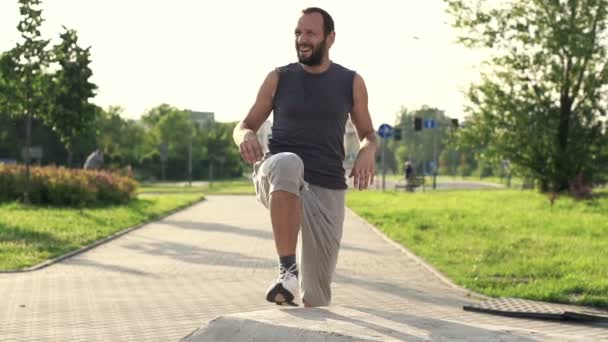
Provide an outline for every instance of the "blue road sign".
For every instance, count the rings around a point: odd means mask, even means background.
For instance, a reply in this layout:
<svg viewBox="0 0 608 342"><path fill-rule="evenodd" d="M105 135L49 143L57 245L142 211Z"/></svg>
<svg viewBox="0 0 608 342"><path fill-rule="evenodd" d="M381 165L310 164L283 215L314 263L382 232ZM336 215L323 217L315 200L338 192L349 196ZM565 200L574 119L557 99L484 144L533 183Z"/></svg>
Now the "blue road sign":
<svg viewBox="0 0 608 342"><path fill-rule="evenodd" d="M436 124L435 120L431 119L428 119L424 120L424 128L429 129L436 128Z"/></svg>
<svg viewBox="0 0 608 342"><path fill-rule="evenodd" d="M393 131L393 127L387 124L382 124L379 128L378 133L381 138L388 138L392 136Z"/></svg>

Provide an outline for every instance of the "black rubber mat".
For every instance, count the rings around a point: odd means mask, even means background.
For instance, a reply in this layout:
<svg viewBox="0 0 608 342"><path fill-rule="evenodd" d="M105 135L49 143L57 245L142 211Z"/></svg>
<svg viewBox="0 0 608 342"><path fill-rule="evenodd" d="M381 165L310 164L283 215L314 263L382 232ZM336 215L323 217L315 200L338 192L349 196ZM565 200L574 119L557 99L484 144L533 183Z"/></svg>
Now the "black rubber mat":
<svg viewBox="0 0 608 342"><path fill-rule="evenodd" d="M515 317L567 320L594 321L604 321L608 322L608 311L598 310L585 307L581 307L570 305L565 305L542 302L512 298L501 298L497 299L492 299L476 304L463 306L463 310Z"/></svg>

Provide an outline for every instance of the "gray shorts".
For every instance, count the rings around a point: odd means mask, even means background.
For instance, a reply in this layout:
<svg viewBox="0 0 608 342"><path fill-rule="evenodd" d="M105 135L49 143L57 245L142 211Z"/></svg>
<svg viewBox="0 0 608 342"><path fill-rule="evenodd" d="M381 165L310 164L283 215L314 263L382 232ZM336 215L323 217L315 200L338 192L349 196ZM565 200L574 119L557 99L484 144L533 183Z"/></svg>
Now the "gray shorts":
<svg viewBox="0 0 608 342"><path fill-rule="evenodd" d="M265 207L269 208L270 194L275 191L287 191L300 197L302 208L302 223L300 231L298 249L299 277L302 294L302 299L312 306L329 306L331 301L331 283L337 262L339 249L342 236L345 211L345 190L335 190L309 184L304 180L304 166L302 160L294 153L279 153L274 155L267 154L264 159L254 164L253 180L257 198Z"/></svg>

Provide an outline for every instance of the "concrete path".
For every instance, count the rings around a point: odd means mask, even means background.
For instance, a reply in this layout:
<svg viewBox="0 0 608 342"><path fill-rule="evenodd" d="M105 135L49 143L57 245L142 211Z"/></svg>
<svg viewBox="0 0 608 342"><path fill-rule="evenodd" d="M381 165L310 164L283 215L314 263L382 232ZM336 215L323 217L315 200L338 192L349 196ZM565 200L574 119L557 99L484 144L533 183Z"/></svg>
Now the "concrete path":
<svg viewBox="0 0 608 342"><path fill-rule="evenodd" d="M152 223L99 247L39 271L14 274L0 274L0 341L176 341L218 316L262 310L271 310L277 314L277 306L265 302L264 293L271 280L276 277L277 265L269 219L262 206L251 196L214 197L156 223ZM374 316L376 320L413 325L434 335L450 326L461 326L472 334L484 334L495 329L536 336L534 340L608 340L608 326L507 318L463 311L461 306L474 300L443 282L419 263L379 235L363 220L348 211L343 244L334 285L334 306L343 308L341 313L356 311L363 317ZM352 319L365 326L365 322Z"/></svg>

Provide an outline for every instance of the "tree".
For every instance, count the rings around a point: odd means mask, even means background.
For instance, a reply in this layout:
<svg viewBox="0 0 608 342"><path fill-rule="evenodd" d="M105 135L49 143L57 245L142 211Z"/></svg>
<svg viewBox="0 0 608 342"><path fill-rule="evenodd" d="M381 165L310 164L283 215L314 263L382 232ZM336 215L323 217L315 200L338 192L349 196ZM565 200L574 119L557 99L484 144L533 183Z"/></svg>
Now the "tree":
<svg viewBox="0 0 608 342"><path fill-rule="evenodd" d="M97 114L94 126L96 130L96 145L103 150L105 155L104 161L112 168L118 168L130 165L134 167L139 166L140 162L146 151L145 132L144 127L132 120L126 120L122 118L123 108L116 106L110 106L107 110L97 109Z"/></svg>
<svg viewBox="0 0 608 342"><path fill-rule="evenodd" d="M194 126L187 112L176 110L162 117L157 123L155 127L154 132L157 136L160 142L168 145L169 149L169 154L176 155L185 155L195 132Z"/></svg>
<svg viewBox="0 0 608 342"><path fill-rule="evenodd" d="M471 126L462 133L464 138L488 146L487 153L494 153L497 158L507 158L515 165L527 170L539 180L543 191L561 192L568 189L575 179L582 178L589 183L608 164L608 160L600 154L608 145L606 133L601 130L601 117L606 115L606 90L608 82L608 65L606 57L606 44L607 0L518 0L506 1L492 8L484 1L460 0L445 0L454 19L453 25L461 31L460 42L466 46L487 48L494 54L487 63L491 70L484 73L481 84L472 85L468 93L470 104L467 109L472 115Z"/></svg>
<svg viewBox="0 0 608 342"><path fill-rule="evenodd" d="M64 28L65 32L60 34L61 42L53 48L55 62L59 64L60 68L53 77L53 99L51 112L46 118L46 124L56 132L64 145L68 154L67 166L71 166L73 153L74 143L94 121L96 113L96 107L87 101L95 95L96 85L88 81L93 74L89 67L90 61L90 48L83 49L78 44L78 37L76 31Z"/></svg>
<svg viewBox="0 0 608 342"><path fill-rule="evenodd" d="M191 145L192 167L192 176L196 179L208 178L213 167L213 177L234 177L241 176L244 168L238 149L232 142L232 132L236 122L227 123L213 122L203 128L195 124L190 116L190 111L176 108L167 104L162 104L150 110L141 118L146 130L144 149L141 155L141 164L144 176L158 177L158 171L151 170L161 170L160 178L181 179L187 179L189 163L190 147ZM162 145L167 146L167 162L163 164L160 151Z"/></svg>
<svg viewBox="0 0 608 342"><path fill-rule="evenodd" d="M0 158L5 158L17 160L22 158L21 153L23 145L23 138L26 127L27 118L23 115L23 101L18 96L22 87L19 83L19 77L17 73L17 62L14 55L15 49L3 53L0 56L0 128ZM60 161L59 157L63 155L63 147L60 145L55 133L42 123L40 118L33 117L30 122L31 128L31 141L32 145L44 146L44 161L56 164ZM43 82L49 82L49 77L45 77ZM48 83L43 87L48 90ZM38 111L41 113L45 111Z"/></svg>
<svg viewBox="0 0 608 342"><path fill-rule="evenodd" d="M153 108L146 113L142 117L142 122L149 128L156 126L160 119L168 114L173 112L178 111L178 109L168 104L162 104Z"/></svg>
<svg viewBox="0 0 608 342"><path fill-rule="evenodd" d="M15 55L15 51L14 49L0 54L0 115L4 117L10 117L14 116L25 111L19 106L23 104L13 100L18 96L17 71L17 59Z"/></svg>
<svg viewBox="0 0 608 342"><path fill-rule="evenodd" d="M205 147L205 151L204 160L211 165L218 165L220 170L214 171L215 177L240 177L243 172L245 163L243 163L238 149L232 140L232 133L237 123L233 122L226 123L214 122L205 132L201 132L201 137L200 141L201 145Z"/></svg>
<svg viewBox="0 0 608 342"><path fill-rule="evenodd" d="M22 40L9 55L13 58L15 68L13 72L17 76L13 93L13 102L19 104L14 106L24 111L13 114L26 116L25 148L26 178L24 196L24 201L29 204L30 168L30 154L32 121L33 117L44 117L43 109L46 105L44 72L49 62L49 53L46 49L49 41L41 38L40 27L43 21L41 14L42 10L38 9L41 0L19 0L20 10L22 17L17 27L21 34Z"/></svg>
<svg viewBox="0 0 608 342"><path fill-rule="evenodd" d="M14 59L11 55L11 51L4 53L0 54L0 126L3 128L0 132L0 157L11 157L16 159L16 154L12 154L18 149L19 134L18 136L16 121L11 113L24 112L17 107L13 101L16 91L15 79L14 74L16 70L16 64Z"/></svg>
<svg viewBox="0 0 608 342"><path fill-rule="evenodd" d="M162 157L162 178L165 179L166 164L166 160L170 158L174 161L171 165L175 166L178 165L174 173L180 173L176 170L186 170L187 164L188 149L194 138L195 130L193 123L188 112L179 110L165 105L161 105L158 112L162 113L157 118L155 125L153 126L152 133L161 151ZM157 112L154 109L152 113Z"/></svg>

